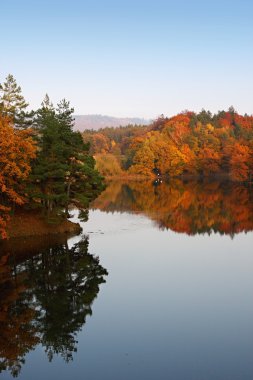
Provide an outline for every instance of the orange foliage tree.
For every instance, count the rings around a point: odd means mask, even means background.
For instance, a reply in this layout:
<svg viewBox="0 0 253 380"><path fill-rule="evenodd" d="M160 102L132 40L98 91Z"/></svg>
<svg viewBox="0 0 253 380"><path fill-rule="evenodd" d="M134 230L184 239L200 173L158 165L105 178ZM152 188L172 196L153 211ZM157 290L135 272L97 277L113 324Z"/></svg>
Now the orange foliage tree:
<svg viewBox="0 0 253 380"><path fill-rule="evenodd" d="M0 237L5 238L7 237L6 232L6 225L9 217L8 213L14 204L22 205L25 201L24 186L24 181L27 179L31 169L30 163L33 158L35 158L36 152L36 145L31 135L31 131L27 130L19 131L21 130L14 129L10 120L0 115Z"/></svg>

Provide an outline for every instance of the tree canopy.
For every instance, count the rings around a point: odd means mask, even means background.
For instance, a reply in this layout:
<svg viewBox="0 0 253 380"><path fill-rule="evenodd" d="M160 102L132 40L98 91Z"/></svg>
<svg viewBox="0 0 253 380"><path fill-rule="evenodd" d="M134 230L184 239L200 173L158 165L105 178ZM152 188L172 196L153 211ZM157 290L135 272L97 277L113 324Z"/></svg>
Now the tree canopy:
<svg viewBox="0 0 253 380"><path fill-rule="evenodd" d="M14 205L22 206L26 203L27 207L45 210L47 215L57 217L64 214L68 217L68 207L71 203L81 209L86 209L90 201L96 197L103 188L102 178L95 168L95 160L89 153L89 143L85 143L80 133L73 131L74 120L73 115L74 110L66 99L61 100L55 109L48 95L46 95L39 109L29 113L30 118L28 122L26 109L28 105L21 94L21 90L13 76L9 75L4 84L0 86L1 90L0 97L0 223L0 238L6 238L6 226L8 222L10 211L14 210Z"/></svg>
<svg viewBox="0 0 253 380"><path fill-rule="evenodd" d="M170 118L161 116L149 126L130 126L111 129L107 128L96 131L84 131L83 136L91 142L91 152L96 155L103 155L105 160L110 153L114 155L123 169L127 170L127 173L150 176L156 173L171 177L186 175L202 177L208 177L223 174L236 181L247 181L252 179L253 165L253 116L238 114L232 106L228 111L220 111L214 115L209 111L203 110L199 113L186 111Z"/></svg>

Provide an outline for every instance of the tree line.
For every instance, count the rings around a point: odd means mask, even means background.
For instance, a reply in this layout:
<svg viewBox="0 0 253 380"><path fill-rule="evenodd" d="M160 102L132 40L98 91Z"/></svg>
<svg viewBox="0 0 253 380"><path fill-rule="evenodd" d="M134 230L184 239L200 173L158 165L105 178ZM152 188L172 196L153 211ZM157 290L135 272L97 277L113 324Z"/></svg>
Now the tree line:
<svg viewBox="0 0 253 380"><path fill-rule="evenodd" d="M91 151L101 162L108 158L112 168L106 168L105 175L109 172L112 176L116 167L115 160L124 173L150 176L159 174L169 177L175 177L188 175L196 177L206 177L224 175L235 181L251 181L253 172L253 116L239 114L231 107L226 111L220 111L216 114L203 110L198 113L186 111L170 118L161 116L149 126L131 126L112 129L108 128L97 131L85 131L82 135L91 142Z"/></svg>
<svg viewBox="0 0 253 380"><path fill-rule="evenodd" d="M8 75L4 83L0 85L0 235L3 239L7 236L6 229L11 212L17 207L26 205L34 209L40 209L48 215L68 215L68 208L71 203L81 209L87 207L90 200L97 196L103 187L102 179L95 167L95 160L89 153L89 144L84 142L80 133L73 131L74 120L73 115L74 110L70 107L70 103L64 99L59 102L56 107L51 102L48 95L46 95L39 109L35 111L28 111L28 104L24 98L20 87L12 75Z"/></svg>

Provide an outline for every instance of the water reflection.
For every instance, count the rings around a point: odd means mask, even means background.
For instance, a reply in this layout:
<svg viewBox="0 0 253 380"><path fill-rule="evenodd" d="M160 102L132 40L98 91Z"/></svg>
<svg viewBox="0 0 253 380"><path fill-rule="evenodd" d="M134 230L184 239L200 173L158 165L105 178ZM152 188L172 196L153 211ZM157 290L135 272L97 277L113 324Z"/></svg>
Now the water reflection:
<svg viewBox="0 0 253 380"><path fill-rule="evenodd" d="M0 371L9 370L14 377L18 376L25 359L26 354L40 343L43 347L50 362L56 354L61 356L67 362L72 360L72 355L77 349L76 335L86 321L86 317L92 313L91 306L99 291L99 284L105 282L106 271L99 263L98 258L88 254L88 238L84 237L72 247L68 247L67 239L63 237L58 237L51 241L43 242L36 239L29 239L22 242L18 241L16 246L14 242L8 242L1 245L0 268L0 354Z"/></svg>
<svg viewBox="0 0 253 380"><path fill-rule="evenodd" d="M181 233L185 233L191 235L217 232L221 234L228 234L232 236L237 233L253 231L253 202L252 189L245 185L236 183L226 182L205 182L173 180L172 182L166 183L161 183L155 186L152 183L144 181L123 183L125 182L111 182L103 193L93 202L92 207L98 209L109 212L117 211L124 212L142 213L154 220L161 229L169 229Z"/></svg>

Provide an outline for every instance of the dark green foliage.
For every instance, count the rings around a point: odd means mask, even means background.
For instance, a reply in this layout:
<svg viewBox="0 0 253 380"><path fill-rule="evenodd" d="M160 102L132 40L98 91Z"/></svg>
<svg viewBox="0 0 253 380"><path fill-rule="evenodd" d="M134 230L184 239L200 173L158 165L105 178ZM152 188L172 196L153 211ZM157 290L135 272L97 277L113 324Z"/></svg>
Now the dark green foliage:
<svg viewBox="0 0 253 380"><path fill-rule="evenodd" d="M202 109L200 113L195 116L197 116L197 120L201 122L203 124L213 123L212 122L212 115L210 111L205 111L207 110Z"/></svg>
<svg viewBox="0 0 253 380"><path fill-rule="evenodd" d="M243 130L241 126L237 123L235 121L234 126L234 135L236 139L241 139L239 138L243 137Z"/></svg>
<svg viewBox="0 0 253 380"><path fill-rule="evenodd" d="M36 136L38 143L38 155L33 167L32 177L32 186L31 197L38 202L49 211L63 209L67 209L70 203L74 204L79 207L87 207L90 200L96 197L103 188L102 179L98 172L94 168L95 164L94 160L88 153L89 149L89 145L84 143L81 134L73 131L73 110L65 99L60 102L55 110L47 95L40 108L37 112L36 127Z"/></svg>

